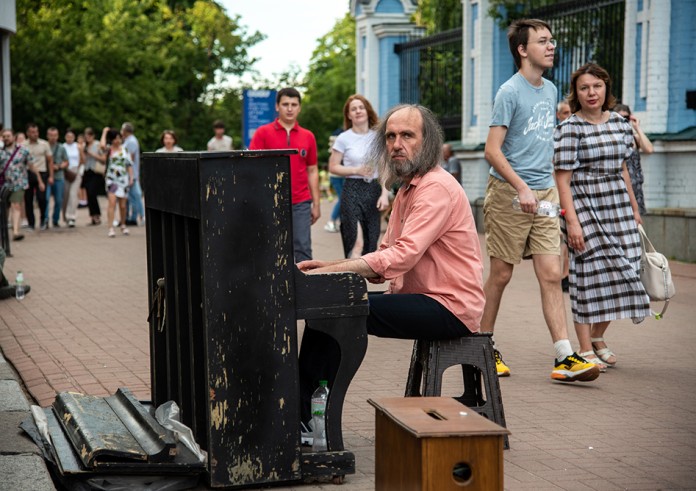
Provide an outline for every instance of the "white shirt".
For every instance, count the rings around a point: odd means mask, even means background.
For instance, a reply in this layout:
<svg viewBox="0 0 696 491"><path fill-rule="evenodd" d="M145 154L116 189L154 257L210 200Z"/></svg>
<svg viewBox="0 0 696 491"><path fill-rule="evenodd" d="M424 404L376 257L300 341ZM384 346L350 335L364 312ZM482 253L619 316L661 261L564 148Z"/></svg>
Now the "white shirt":
<svg viewBox="0 0 696 491"><path fill-rule="evenodd" d="M221 139L217 139L216 137L211 138L207 143L207 147L209 151L227 151L232 150L232 137L225 135Z"/></svg>
<svg viewBox="0 0 696 491"><path fill-rule="evenodd" d="M339 135L336 139L332 148L343 155L343 165L346 167L360 167L367 164L367 160L369 148L376 133L372 128L363 134L357 133L350 128ZM352 176L346 176L346 178L365 179L363 176L354 175ZM378 175L376 167L372 179L376 179Z"/></svg>
<svg viewBox="0 0 696 491"><path fill-rule="evenodd" d="M76 142L70 143L72 144L64 143L63 145L66 151L68 157L69 165L69 169L75 169L79 167L80 161L80 155L78 145Z"/></svg>
<svg viewBox="0 0 696 491"><path fill-rule="evenodd" d="M176 145L172 148L171 152L179 152L183 152L183 149L180 147ZM161 147L157 149L156 152L160 153L165 152L170 152L166 147Z"/></svg>

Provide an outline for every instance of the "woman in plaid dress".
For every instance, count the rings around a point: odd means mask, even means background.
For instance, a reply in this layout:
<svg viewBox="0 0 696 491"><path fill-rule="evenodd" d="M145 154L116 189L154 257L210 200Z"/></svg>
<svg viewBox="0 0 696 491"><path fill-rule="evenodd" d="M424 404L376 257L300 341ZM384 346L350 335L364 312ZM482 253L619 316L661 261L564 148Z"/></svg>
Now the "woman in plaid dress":
<svg viewBox="0 0 696 491"><path fill-rule="evenodd" d="M604 333L613 319L630 318L637 324L650 314L649 300L639 278L640 256L640 242L636 223L642 223L626 166L626 161L635 150L631 127L622 116L608 110L615 102L611 92L611 81L607 72L596 64L588 63L573 73L568 101L574 114L556 128L554 135L554 162L561 205L565 210L565 216L561 223L567 238L570 254L570 297L576 332L580 343L579 354L589 361L600 364L600 370L616 364L616 356L604 343Z"/></svg>

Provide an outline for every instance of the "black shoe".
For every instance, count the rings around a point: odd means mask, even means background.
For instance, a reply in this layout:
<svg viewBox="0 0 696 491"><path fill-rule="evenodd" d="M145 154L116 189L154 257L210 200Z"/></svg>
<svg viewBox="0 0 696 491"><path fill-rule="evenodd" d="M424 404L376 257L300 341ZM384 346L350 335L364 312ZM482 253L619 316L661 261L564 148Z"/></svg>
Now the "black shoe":
<svg viewBox="0 0 696 491"><path fill-rule="evenodd" d="M20 241L24 239L24 235L22 234L18 234L13 237L14 242L15 241Z"/></svg>
<svg viewBox="0 0 696 491"><path fill-rule="evenodd" d="M128 226L138 226L138 224L137 220L126 220L125 224Z"/></svg>
<svg viewBox="0 0 696 491"><path fill-rule="evenodd" d="M16 293L15 285L4 286L0 287L0 299L5 299L17 296ZM24 286L25 291L25 295L29 293L31 288L28 284Z"/></svg>
<svg viewBox="0 0 696 491"><path fill-rule="evenodd" d="M60 226L58 222L54 222L53 225L54 228L60 228Z"/></svg>
<svg viewBox="0 0 696 491"><path fill-rule="evenodd" d="M567 275L566 277L562 278L561 283L562 291L565 292L569 292L569 280Z"/></svg>

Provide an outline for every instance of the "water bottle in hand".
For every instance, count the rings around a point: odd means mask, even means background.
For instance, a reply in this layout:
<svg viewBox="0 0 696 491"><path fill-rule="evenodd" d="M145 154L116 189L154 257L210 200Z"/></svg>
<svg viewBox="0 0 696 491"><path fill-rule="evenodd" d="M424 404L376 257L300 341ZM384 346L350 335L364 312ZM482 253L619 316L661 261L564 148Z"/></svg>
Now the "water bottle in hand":
<svg viewBox="0 0 696 491"><path fill-rule="evenodd" d="M327 380L319 380L319 386L312 395L311 402L311 409L314 435L313 437L312 452L318 452L327 451L327 444L325 428L325 414L329 391L327 387Z"/></svg>
<svg viewBox="0 0 696 491"><path fill-rule="evenodd" d="M555 217L563 214L563 210L561 210L560 205L545 200L541 200L537 202L537 207L536 214L543 216ZM519 198L517 195L512 202L512 208L518 211L521 211L521 207Z"/></svg>
<svg viewBox="0 0 696 491"><path fill-rule="evenodd" d="M17 271L15 290L17 300L23 300L25 297L25 291L24 280L22 271Z"/></svg>

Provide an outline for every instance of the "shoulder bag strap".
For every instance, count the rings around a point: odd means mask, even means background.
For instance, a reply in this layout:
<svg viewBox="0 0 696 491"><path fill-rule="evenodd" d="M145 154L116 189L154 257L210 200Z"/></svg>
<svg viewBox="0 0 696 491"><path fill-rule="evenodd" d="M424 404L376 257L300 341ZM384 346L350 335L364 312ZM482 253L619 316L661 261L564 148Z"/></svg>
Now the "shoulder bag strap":
<svg viewBox="0 0 696 491"><path fill-rule="evenodd" d="M641 246L643 253L652 252L656 252L654 247L647 235L642 225L638 224L638 231L640 236Z"/></svg>
<svg viewBox="0 0 696 491"><path fill-rule="evenodd" d="M17 144L13 152L5 165L3 169L2 174L3 176L5 173L5 172L14 158L19 149L20 149L20 146L21 145Z"/></svg>

